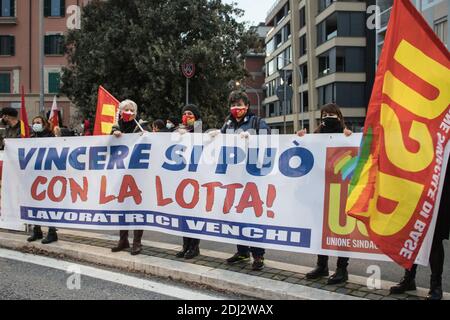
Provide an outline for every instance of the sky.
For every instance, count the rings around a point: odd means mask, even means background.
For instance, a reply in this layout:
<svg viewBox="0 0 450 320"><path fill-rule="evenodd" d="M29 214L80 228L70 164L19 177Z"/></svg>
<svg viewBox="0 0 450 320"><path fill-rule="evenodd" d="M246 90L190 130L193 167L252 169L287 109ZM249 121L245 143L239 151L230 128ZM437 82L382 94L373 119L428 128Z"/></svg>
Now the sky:
<svg viewBox="0 0 450 320"><path fill-rule="evenodd" d="M238 8L245 10L244 17L237 20L243 22L250 22L251 25L256 25L260 22L265 22L266 15L272 6L277 0L222 0L226 3L231 3L236 2Z"/></svg>

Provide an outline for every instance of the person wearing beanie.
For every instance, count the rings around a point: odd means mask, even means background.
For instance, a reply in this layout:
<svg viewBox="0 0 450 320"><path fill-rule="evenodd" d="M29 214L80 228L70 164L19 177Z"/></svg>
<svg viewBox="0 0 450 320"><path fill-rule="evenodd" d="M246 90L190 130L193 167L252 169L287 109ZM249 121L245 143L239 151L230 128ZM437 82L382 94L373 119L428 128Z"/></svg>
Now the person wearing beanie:
<svg viewBox="0 0 450 320"><path fill-rule="evenodd" d="M5 107L0 111L1 119L1 123L6 126L5 134L4 138L6 139L11 138L20 138L21 136L20 122L18 118L18 112L16 109L9 107ZM3 139L0 148L0 150L4 150L4 142Z"/></svg>
<svg viewBox="0 0 450 320"><path fill-rule="evenodd" d="M183 107L182 112L182 120L181 124L179 128L187 131L188 132L202 132L202 123L201 114L199 109L196 105L192 104L188 104Z"/></svg>
<svg viewBox="0 0 450 320"><path fill-rule="evenodd" d="M183 134L188 132L192 133L198 130L201 132L202 125L201 116L199 109L196 105L190 104L183 107L182 112L182 123L176 132ZM199 255L200 253L199 247L200 239L196 239L187 237L183 237L183 243L182 250L177 253L175 257L180 258L191 259Z"/></svg>
<svg viewBox="0 0 450 320"><path fill-rule="evenodd" d="M32 119L32 128L31 126L32 131L30 137L33 138L47 138L56 136L52 132L50 123L43 116L37 116ZM44 239L42 229L40 225L34 225L32 231L31 235L27 239L28 242L31 242L42 239L41 244L49 244L58 241L57 231L56 227L49 227L47 235Z"/></svg>
<svg viewBox="0 0 450 320"><path fill-rule="evenodd" d="M171 132L175 131L178 127L179 125L179 121L177 117L171 117L166 120L166 128Z"/></svg>

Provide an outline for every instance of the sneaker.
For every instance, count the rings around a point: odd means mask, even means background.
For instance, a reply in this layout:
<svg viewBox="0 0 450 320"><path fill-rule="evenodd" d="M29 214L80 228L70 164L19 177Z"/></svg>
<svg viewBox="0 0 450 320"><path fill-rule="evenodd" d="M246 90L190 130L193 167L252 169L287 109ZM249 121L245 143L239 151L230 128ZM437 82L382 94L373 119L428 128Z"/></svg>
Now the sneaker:
<svg viewBox="0 0 450 320"><path fill-rule="evenodd" d="M228 264L233 264L239 262L246 262L250 260L250 255L248 254L244 254L236 253L231 257L226 260Z"/></svg>
<svg viewBox="0 0 450 320"><path fill-rule="evenodd" d="M252 266L252 270L255 271L259 271L263 270L264 266L264 257L255 257Z"/></svg>

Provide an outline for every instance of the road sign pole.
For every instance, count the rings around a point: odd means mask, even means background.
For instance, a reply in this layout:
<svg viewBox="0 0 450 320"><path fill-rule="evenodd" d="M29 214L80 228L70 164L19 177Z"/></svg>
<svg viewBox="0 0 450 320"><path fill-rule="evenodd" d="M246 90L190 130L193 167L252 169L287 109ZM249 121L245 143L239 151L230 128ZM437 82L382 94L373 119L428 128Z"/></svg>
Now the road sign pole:
<svg viewBox="0 0 450 320"><path fill-rule="evenodd" d="M186 105L190 104L189 103L189 78L186 78Z"/></svg>

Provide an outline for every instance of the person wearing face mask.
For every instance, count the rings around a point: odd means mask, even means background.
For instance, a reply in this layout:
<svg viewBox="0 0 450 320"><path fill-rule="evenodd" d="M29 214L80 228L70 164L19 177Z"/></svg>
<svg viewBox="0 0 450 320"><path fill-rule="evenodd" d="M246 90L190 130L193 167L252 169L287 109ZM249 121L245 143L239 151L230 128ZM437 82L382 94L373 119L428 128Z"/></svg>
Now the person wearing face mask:
<svg viewBox="0 0 450 320"><path fill-rule="evenodd" d="M234 91L229 95L228 104L230 109L230 113L225 120L225 122L220 131L225 134L226 133L231 134L240 133L243 138L248 137L250 131L256 134L264 133L270 134L270 128L263 119L258 117L250 111L250 101L246 93L239 91ZM262 270L264 267L264 259L265 249L256 247L252 247L241 245L237 245L237 252L231 257L227 259L227 264L233 264L243 262L249 262L251 252L253 259L252 269L256 271Z"/></svg>
<svg viewBox="0 0 450 320"><path fill-rule="evenodd" d="M189 104L184 106L182 110L182 123L176 131L181 134L199 132L197 133L202 133L202 125L201 114L199 108L193 104ZM199 255L200 253L199 247L200 239L191 238L187 237L183 237L183 243L182 248L176 255L177 258L191 259Z"/></svg>
<svg viewBox="0 0 450 320"><path fill-rule="evenodd" d="M1 120L2 124L6 126L4 138L6 139L11 138L21 138L20 122L18 118L18 112L16 109L9 107L5 107L0 112L1 116ZM0 146L0 150L4 150L4 141L2 141L2 145Z"/></svg>
<svg viewBox="0 0 450 320"><path fill-rule="evenodd" d="M156 133L157 132L170 132L169 129L167 129L165 124L163 120L159 119L156 119L152 124L152 131Z"/></svg>
<svg viewBox="0 0 450 320"><path fill-rule="evenodd" d="M345 125L344 118L338 105L334 104L327 104L321 108L321 117L319 126L314 133L344 133L345 136L349 136L353 133ZM348 280L348 273L347 269L349 258L339 257L338 256L336 272L328 278L328 284L337 284L345 282ZM317 264L315 268L310 272L306 274L306 279L317 279L321 277L329 277L328 260L329 256L322 255L318 255ZM306 129L303 129L297 132L297 135L301 137L306 134Z"/></svg>
<svg viewBox="0 0 450 320"><path fill-rule="evenodd" d="M177 129L179 125L179 121L178 118L174 117L172 117L166 120L166 128L170 131L168 132L173 132Z"/></svg>
<svg viewBox="0 0 450 320"><path fill-rule="evenodd" d="M137 114L137 104L131 100L124 100L119 105L119 114L120 118L117 124L113 125L111 134L118 138L119 138L124 134L135 133L143 131L147 131L147 122L139 121ZM143 235L143 230L134 230L133 244L131 250L131 255L136 255L142 252L142 248L141 240ZM118 252L130 247L128 236L129 230L120 230L120 239L117 246L111 249L112 252Z"/></svg>
<svg viewBox="0 0 450 320"><path fill-rule="evenodd" d="M40 116L37 116L32 119L32 125L30 137L33 138L43 138L54 137L48 121L44 117ZM41 241L44 244L48 244L53 242L58 241L57 229L54 227L49 227L47 237ZM28 242L32 242L43 238L43 234L41 226L35 225L33 228L31 236L27 240Z"/></svg>

